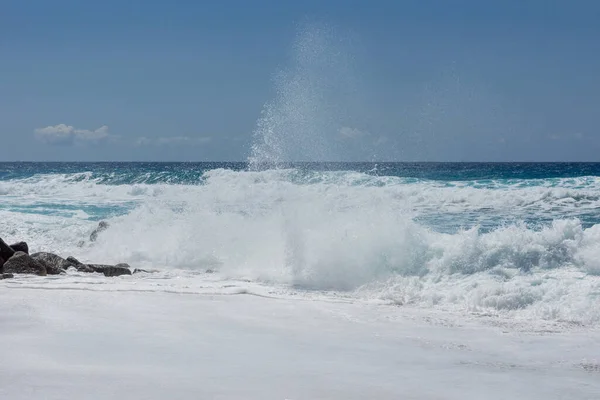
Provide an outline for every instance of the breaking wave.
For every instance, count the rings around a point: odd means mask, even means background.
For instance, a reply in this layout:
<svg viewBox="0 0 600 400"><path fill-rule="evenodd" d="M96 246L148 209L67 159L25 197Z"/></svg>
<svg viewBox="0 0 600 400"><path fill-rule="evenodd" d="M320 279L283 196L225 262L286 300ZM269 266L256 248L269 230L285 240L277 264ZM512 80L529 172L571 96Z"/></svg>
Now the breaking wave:
<svg viewBox="0 0 600 400"><path fill-rule="evenodd" d="M126 261L136 266L199 271L214 270L224 279L248 279L270 285L281 285L298 290L341 292L352 297L418 306L491 311L543 318L593 322L600 321L600 226L597 222L600 180L590 177L525 180L443 181L375 175L351 171L309 171L297 169L260 171L208 170L184 184L174 184L148 174L149 182L120 184L116 173L107 184L106 178L91 173L34 175L0 182L0 216L6 223L2 231L7 240L27 240L33 248L110 262ZM81 243L101 218L111 225L96 241Z"/></svg>

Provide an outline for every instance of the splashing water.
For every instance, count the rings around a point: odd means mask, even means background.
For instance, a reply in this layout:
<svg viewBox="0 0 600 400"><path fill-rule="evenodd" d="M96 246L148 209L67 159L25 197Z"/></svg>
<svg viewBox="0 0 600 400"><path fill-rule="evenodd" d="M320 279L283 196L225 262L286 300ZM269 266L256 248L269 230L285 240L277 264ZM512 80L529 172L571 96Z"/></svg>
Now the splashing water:
<svg viewBox="0 0 600 400"><path fill-rule="evenodd" d="M349 44L334 28L324 25L306 24L299 32L293 48L292 66L288 69L280 71L275 77L276 98L265 105L254 133L254 141L249 159L251 170L278 167L294 161L336 161L345 157L342 140L364 134L356 125L359 121L360 99L356 77L353 68L353 58L349 50Z"/></svg>
<svg viewBox="0 0 600 400"><path fill-rule="evenodd" d="M226 164L187 166L185 171L159 164L95 165L80 164L48 173L46 165L31 165L28 175L12 174L0 180L0 217L4 223L1 236L8 241L27 240L34 251L48 251L75 256L86 261L127 262L136 267L197 273L210 269L226 282L246 279L274 290L334 291L350 298L445 309L485 310L520 317L600 323L600 303L596 300L600 289L600 184L598 167L547 165L518 166L518 179L503 165L478 166L477 171L464 167L469 174L498 177L494 179L447 180L447 166L426 165L428 176L439 179L418 179L402 164L380 166L377 174L361 172L356 164L345 165L346 170L290 169L260 171L232 170ZM89 236L100 218L108 221L110 226L96 240L79 247L79 241ZM169 290L189 290L190 280L164 281ZM364 171L372 170L373 164L361 166ZM553 168L562 178L551 177ZM548 172L546 178L541 177L542 168Z"/></svg>

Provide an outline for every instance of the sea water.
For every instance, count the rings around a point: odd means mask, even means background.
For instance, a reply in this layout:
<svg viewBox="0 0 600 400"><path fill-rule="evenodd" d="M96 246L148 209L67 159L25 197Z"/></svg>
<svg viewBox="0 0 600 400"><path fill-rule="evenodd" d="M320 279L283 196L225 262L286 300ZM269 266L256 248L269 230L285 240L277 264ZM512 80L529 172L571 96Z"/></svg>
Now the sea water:
<svg viewBox="0 0 600 400"><path fill-rule="evenodd" d="M50 251L65 257L73 255L85 262L111 263L126 262L135 268L157 269L161 272L144 280L156 290L191 292L252 291L286 297L341 298L349 301L451 311L466 314L485 313L509 320L553 321L596 326L600 323L600 163L291 163L275 169L256 170L245 163L1 163L0 168L0 235L6 242L27 241L32 251ZM61 282L75 285L83 279L96 279L71 271ZM110 225L94 242L88 237L102 219ZM56 285L61 281L27 277L29 284Z"/></svg>

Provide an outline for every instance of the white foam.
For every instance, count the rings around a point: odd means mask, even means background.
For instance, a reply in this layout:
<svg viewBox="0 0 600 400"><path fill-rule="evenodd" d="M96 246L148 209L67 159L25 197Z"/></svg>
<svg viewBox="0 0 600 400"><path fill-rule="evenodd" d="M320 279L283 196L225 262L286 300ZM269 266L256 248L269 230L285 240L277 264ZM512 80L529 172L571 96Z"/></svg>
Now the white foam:
<svg viewBox="0 0 600 400"><path fill-rule="evenodd" d="M234 399L396 399L501 400L512 398L537 400L594 399L600 391L598 332L572 329L557 334L542 330L517 333L505 327L484 326L476 321L467 321L450 313L414 313L404 308L316 301L276 300L244 295L220 296L147 292L116 291L124 280L101 278L110 291L10 289L0 291L0 336L2 361L0 365L0 398L13 400L82 398L175 399L203 398Z"/></svg>
<svg viewBox="0 0 600 400"><path fill-rule="evenodd" d="M328 290L363 299L375 299L419 306L471 311L486 310L515 316L570 320L594 324L599 321L600 311L596 305L600 276L600 226L585 227L577 218L557 218L551 223L535 229L522 222L505 224L488 232L475 226L444 234L414 221L433 212L440 215L469 214L494 216L508 214L544 218L568 214L572 210L588 213L598 206L596 178L557 180L526 186L517 181L487 186L454 182L413 181L390 177L374 177L354 172L306 173L295 170L249 172L215 170L206 172L200 185L135 184L129 185L105 185L85 176L51 176L5 182L10 195L0 197L0 216L5 223L3 236L6 241L27 240L34 251L53 251L65 256L73 255L85 261L108 262L128 262L135 267L218 271L220 279L245 279L306 290ZM98 224L86 212L78 211L84 204L134 208L126 214L109 218L110 228L99 235L97 242L78 246ZM69 204L75 210L68 216L11 211L11 206L27 204Z"/></svg>

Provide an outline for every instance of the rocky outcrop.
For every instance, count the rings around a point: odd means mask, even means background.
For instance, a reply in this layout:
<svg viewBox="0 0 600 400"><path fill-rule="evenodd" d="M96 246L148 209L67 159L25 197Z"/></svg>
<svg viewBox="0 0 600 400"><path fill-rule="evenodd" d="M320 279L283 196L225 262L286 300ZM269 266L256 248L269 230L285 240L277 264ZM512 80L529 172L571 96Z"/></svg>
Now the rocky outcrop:
<svg viewBox="0 0 600 400"><path fill-rule="evenodd" d="M15 244L8 246L0 237L0 273L5 262L9 260L15 253L19 251L28 254L29 252L27 243L23 242L19 242Z"/></svg>
<svg viewBox="0 0 600 400"><path fill-rule="evenodd" d="M71 256L66 259L66 261L71 263L78 271L83 272L93 272L102 273L108 277L124 275L132 275L131 268L128 264L122 263L115 265L91 264L85 264Z"/></svg>
<svg viewBox="0 0 600 400"><path fill-rule="evenodd" d="M79 272L92 273L96 271L93 268L86 264L82 263L78 260L72 256L68 256L66 260L68 262Z"/></svg>
<svg viewBox="0 0 600 400"><path fill-rule="evenodd" d="M0 259L1 259L5 262L9 260L15 253L14 249L13 249L0 238Z"/></svg>
<svg viewBox="0 0 600 400"><path fill-rule="evenodd" d="M132 275L129 264L118 264L113 266L111 265L89 264L88 266L94 269L95 272L103 273L106 277L111 277L123 275Z"/></svg>
<svg viewBox="0 0 600 400"><path fill-rule="evenodd" d="M41 263L37 261L27 254L23 252L15 252L13 256L7 260L4 264L4 273L30 274L34 274L42 276L48 275L46 269Z"/></svg>
<svg viewBox="0 0 600 400"><path fill-rule="evenodd" d="M31 257L42 264L46 269L48 274L53 275L61 274L66 272L69 267L73 266L73 264L59 256L58 255L46 252L39 252L31 255Z"/></svg>
<svg viewBox="0 0 600 400"><path fill-rule="evenodd" d="M19 251L29 254L29 250L28 246L26 242L17 242L19 243L11 244L10 246L15 252Z"/></svg>
<svg viewBox="0 0 600 400"><path fill-rule="evenodd" d="M79 260L72 256L68 256L70 257L67 257L66 261L69 262L75 266L84 265L84 264L79 261Z"/></svg>
<svg viewBox="0 0 600 400"><path fill-rule="evenodd" d="M66 273L66 269L73 268L80 272L91 273L101 273L108 277L112 277L124 275L132 275L132 269L128 264L122 263L114 265L94 264L87 264L83 263L71 256L65 259L55 254L47 252L38 252L31 255L28 254L29 249L27 243L21 242L8 246L0 237L0 279L10 278L14 274L34 274L43 276L48 275L54 275ZM98 227L93 234L95 238L90 240L96 240L97 234L108 227L107 222L101 221ZM157 272L155 271L135 270L135 272Z"/></svg>
<svg viewBox="0 0 600 400"><path fill-rule="evenodd" d="M0 280L12 278L14 277L14 275L10 273L3 273L1 274L0 275Z"/></svg>

